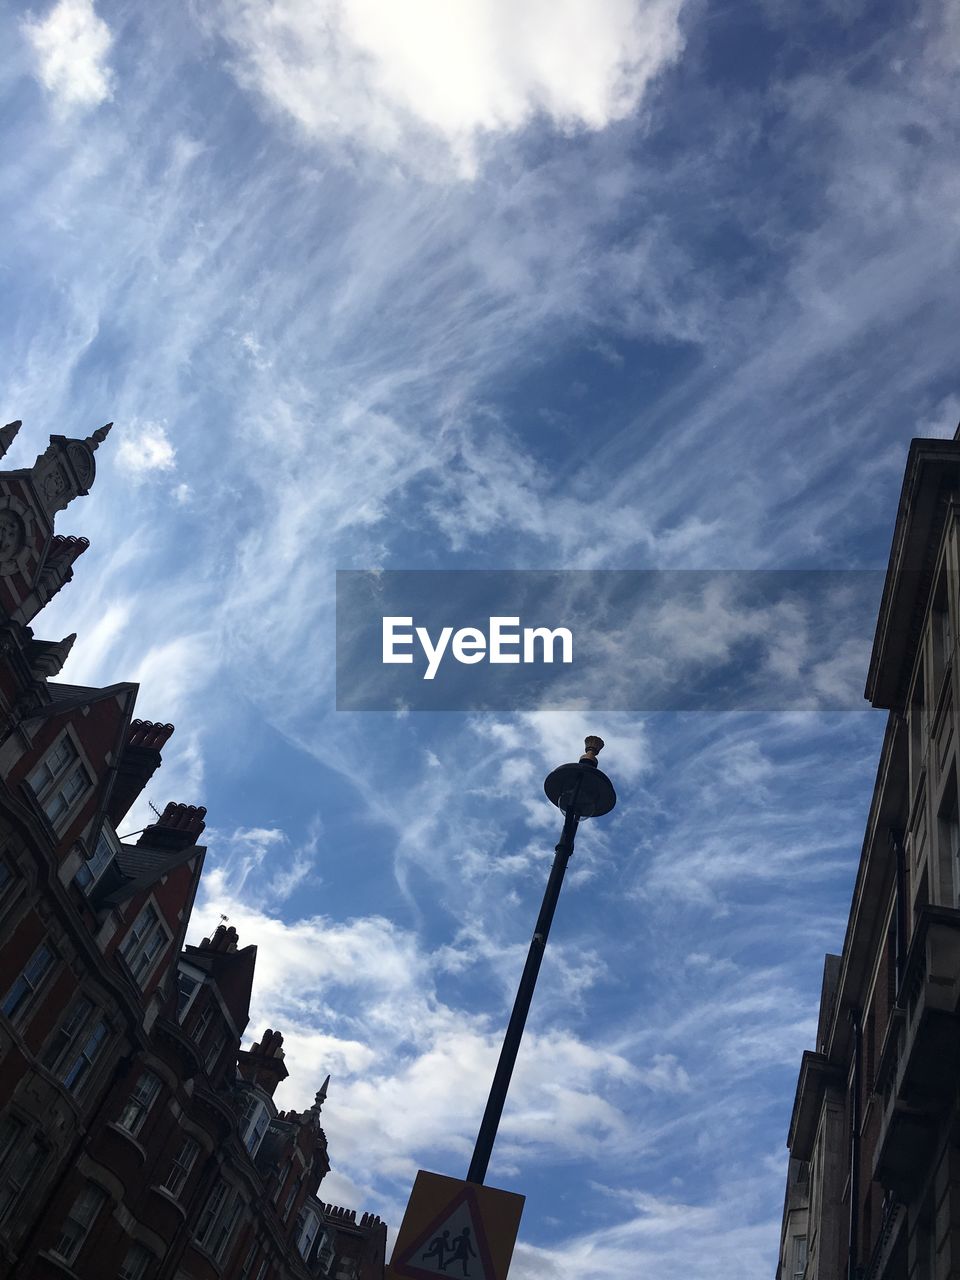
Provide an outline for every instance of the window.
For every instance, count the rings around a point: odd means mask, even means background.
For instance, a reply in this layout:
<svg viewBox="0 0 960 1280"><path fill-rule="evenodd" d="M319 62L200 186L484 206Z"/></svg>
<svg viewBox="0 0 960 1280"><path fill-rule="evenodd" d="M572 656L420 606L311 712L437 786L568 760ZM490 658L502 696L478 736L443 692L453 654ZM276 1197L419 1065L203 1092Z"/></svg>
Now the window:
<svg viewBox="0 0 960 1280"><path fill-rule="evenodd" d="M315 1260L322 1274L327 1275L332 1267L335 1255L332 1233L324 1229L320 1231L317 1246Z"/></svg>
<svg viewBox="0 0 960 1280"><path fill-rule="evenodd" d="M196 1237L198 1244L208 1252L215 1260L220 1261L224 1256L240 1212L241 1202L236 1192L228 1192L227 1184L221 1180L211 1193L198 1222Z"/></svg>
<svg viewBox="0 0 960 1280"><path fill-rule="evenodd" d="M954 904L960 903L960 812L958 812L958 794L956 772L951 768L938 818L938 839L940 850L940 864L944 869L947 884L953 883Z"/></svg>
<svg viewBox="0 0 960 1280"><path fill-rule="evenodd" d="M71 1059L67 1059L68 1064L61 1074L61 1080L69 1090L76 1091L99 1055L107 1039L109 1028L104 1018L99 1018L93 1025L85 1036L77 1054Z"/></svg>
<svg viewBox="0 0 960 1280"><path fill-rule="evenodd" d="M143 986L169 941L169 936L155 907L149 902L140 912L121 946L121 954L129 970L139 985Z"/></svg>
<svg viewBox="0 0 960 1280"><path fill-rule="evenodd" d="M202 983L202 977L180 968L178 972L177 982L178 988L177 1013L178 1021L182 1023L186 1014L191 1006Z"/></svg>
<svg viewBox="0 0 960 1280"><path fill-rule="evenodd" d="M46 1146L35 1136L27 1137L27 1125L15 1116L6 1116L0 1124L0 1222L4 1221L16 1207L27 1187L34 1182L46 1155Z"/></svg>
<svg viewBox="0 0 960 1280"><path fill-rule="evenodd" d="M911 796L915 793L922 771L925 766L928 734L927 717L924 686L924 666L921 661L910 700L909 721L909 756L910 790Z"/></svg>
<svg viewBox="0 0 960 1280"><path fill-rule="evenodd" d="M11 867L5 859L0 858L0 902L1 904L12 888L14 881L14 875Z"/></svg>
<svg viewBox="0 0 960 1280"><path fill-rule="evenodd" d="M118 1120L118 1125L135 1137L142 1128L148 1114L160 1091L161 1081L153 1072L145 1071L141 1075Z"/></svg>
<svg viewBox="0 0 960 1280"><path fill-rule="evenodd" d="M334 1252L333 1243L333 1235L324 1229L320 1234L320 1238L316 1243L316 1262L320 1269L322 1275L330 1275L330 1269L333 1265Z"/></svg>
<svg viewBox="0 0 960 1280"><path fill-rule="evenodd" d="M191 1036L197 1044L200 1044L204 1037L206 1031L212 1021L213 1013L212 1008L209 1004L200 1011L195 1021L191 1032Z"/></svg>
<svg viewBox="0 0 960 1280"><path fill-rule="evenodd" d="M223 1218L218 1228L214 1234L211 1250L212 1254L217 1261L222 1261L226 1255L230 1243L242 1208L242 1202L238 1194L236 1195L230 1208Z"/></svg>
<svg viewBox="0 0 960 1280"><path fill-rule="evenodd" d="M802 1280L806 1266L807 1256L807 1236L795 1236L793 1244L793 1261L792 1280Z"/></svg>
<svg viewBox="0 0 960 1280"><path fill-rule="evenodd" d="M258 1242L254 1240L247 1252L241 1271L239 1275L239 1280L248 1280L252 1268L258 1251Z"/></svg>
<svg viewBox="0 0 960 1280"><path fill-rule="evenodd" d="M251 1157L255 1155L270 1121L270 1116L266 1105L251 1092L240 1120L240 1133L245 1146Z"/></svg>
<svg viewBox="0 0 960 1280"><path fill-rule="evenodd" d="M938 582L933 601L931 617L931 629L933 656L933 698L938 698L946 669L952 658L953 641L946 573L944 573Z"/></svg>
<svg viewBox="0 0 960 1280"><path fill-rule="evenodd" d="M195 1163L199 1150L199 1145L192 1137L184 1137L179 1150L172 1163L171 1168L163 1185L166 1190L176 1197L180 1194Z"/></svg>
<svg viewBox="0 0 960 1280"><path fill-rule="evenodd" d="M106 1192L95 1183L88 1182L75 1201L62 1226L53 1252L69 1264L73 1263L80 1251L106 1199Z"/></svg>
<svg viewBox="0 0 960 1280"><path fill-rule="evenodd" d="M223 1209L227 1194L227 1185L221 1180L211 1191L198 1221L196 1236L197 1242L204 1246L212 1233L215 1222Z"/></svg>
<svg viewBox="0 0 960 1280"><path fill-rule="evenodd" d="M5 997L0 1009L7 1017L12 1018L26 1006L32 996L40 987L52 968L54 961L54 951L46 944L41 944L34 953L21 974L15 981Z"/></svg>
<svg viewBox="0 0 960 1280"><path fill-rule="evenodd" d="M85 997L80 997L74 1004L64 1020L56 1030L41 1059L44 1066L52 1070L56 1068L76 1042L87 1020L94 1010L93 1002Z"/></svg>
<svg viewBox="0 0 960 1280"><path fill-rule="evenodd" d="M65 733L28 778L28 782L50 821L56 826L92 786L92 781L71 738Z"/></svg>
<svg viewBox="0 0 960 1280"><path fill-rule="evenodd" d="M219 1030L214 1036L204 1058L204 1064L208 1075L212 1074L226 1045L227 1039L226 1034Z"/></svg>
<svg viewBox="0 0 960 1280"><path fill-rule="evenodd" d="M295 1180L290 1187L281 1214L283 1221L286 1221L288 1217L299 1189L299 1180Z"/></svg>
<svg viewBox="0 0 960 1280"><path fill-rule="evenodd" d="M89 894L103 872L113 859L117 851L114 843L104 826L100 833L94 853L91 857L83 862L74 879L74 883L85 893Z"/></svg>
<svg viewBox="0 0 960 1280"><path fill-rule="evenodd" d="M143 1280L153 1256L143 1245L134 1243L130 1248L125 1256L118 1275L118 1280Z"/></svg>
<svg viewBox="0 0 960 1280"><path fill-rule="evenodd" d="M302 1208L298 1217L295 1231L296 1245L302 1258L307 1259L309 1255L319 1228L319 1218L314 1210L306 1207Z"/></svg>

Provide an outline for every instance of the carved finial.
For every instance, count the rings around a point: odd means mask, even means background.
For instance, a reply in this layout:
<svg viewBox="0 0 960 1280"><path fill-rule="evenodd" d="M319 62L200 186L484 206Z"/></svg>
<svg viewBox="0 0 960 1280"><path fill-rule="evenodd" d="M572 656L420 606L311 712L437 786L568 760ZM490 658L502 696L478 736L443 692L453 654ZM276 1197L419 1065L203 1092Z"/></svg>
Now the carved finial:
<svg viewBox="0 0 960 1280"><path fill-rule="evenodd" d="M100 444L104 442L114 423L110 422L93 432L91 436L87 438L85 442L93 452L96 450Z"/></svg>
<svg viewBox="0 0 960 1280"><path fill-rule="evenodd" d="M22 424L20 420L15 420L0 428L0 457L5 455L20 429Z"/></svg>
<svg viewBox="0 0 960 1280"><path fill-rule="evenodd" d="M310 1110L318 1115L327 1097L327 1093L330 1080L330 1075L328 1074L316 1095L314 1103Z"/></svg>
<svg viewBox="0 0 960 1280"><path fill-rule="evenodd" d="M585 752L580 758L580 763L588 763L597 768L597 756L604 746L603 740L597 736L589 736L585 738Z"/></svg>

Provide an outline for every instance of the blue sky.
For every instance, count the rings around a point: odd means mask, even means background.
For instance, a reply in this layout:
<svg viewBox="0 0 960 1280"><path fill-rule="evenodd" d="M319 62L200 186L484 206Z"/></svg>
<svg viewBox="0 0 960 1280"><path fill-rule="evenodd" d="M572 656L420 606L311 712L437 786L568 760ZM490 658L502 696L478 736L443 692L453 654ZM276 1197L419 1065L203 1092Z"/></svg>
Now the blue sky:
<svg viewBox="0 0 960 1280"><path fill-rule="evenodd" d="M291 1072L280 1104L304 1105L329 1070L330 1199L378 1211L396 1226L417 1167L463 1175L557 831L541 778L599 731L621 800L613 817L581 831L489 1180L527 1194L515 1280L760 1279L775 1268L788 1120L800 1051L812 1043L823 951L839 949L884 718L875 712L629 716L582 708L511 715L335 713L333 654L334 570L357 568L883 568L909 437L951 434L959 417L956 281L960 245L956 9L936 3L505 0L225 0L198 5L63 1L0 13L0 176L4 197L1 417L26 423L10 461L23 466L53 430L80 435L113 418L93 495L61 516L59 530L91 537L73 585L48 608L44 634L80 633L65 678L141 681L140 714L178 724L151 798L208 804L210 852L194 930L199 936L223 912L260 951L252 1030L283 1029Z"/></svg>

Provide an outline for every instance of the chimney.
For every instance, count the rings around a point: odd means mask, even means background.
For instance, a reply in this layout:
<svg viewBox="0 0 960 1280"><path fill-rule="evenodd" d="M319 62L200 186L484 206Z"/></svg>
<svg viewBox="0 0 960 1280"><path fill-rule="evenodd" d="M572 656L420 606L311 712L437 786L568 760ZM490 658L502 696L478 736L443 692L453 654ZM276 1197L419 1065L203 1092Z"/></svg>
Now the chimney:
<svg viewBox="0 0 960 1280"><path fill-rule="evenodd" d="M238 1067L242 1077L263 1089L272 1097L279 1083L289 1075L284 1063L283 1038L281 1032L267 1029L259 1042L254 1044L250 1050L241 1050L238 1055Z"/></svg>
<svg viewBox="0 0 960 1280"><path fill-rule="evenodd" d="M137 841L138 845L146 845L150 847L178 851L193 845L204 830L206 809L198 806L178 804L172 802L167 804L157 822L146 828Z"/></svg>
<svg viewBox="0 0 960 1280"><path fill-rule="evenodd" d="M236 930L232 925L228 928L223 924L219 924L212 937L204 937L199 947L204 949L222 953L231 953L237 951L238 935Z"/></svg>
<svg viewBox="0 0 960 1280"><path fill-rule="evenodd" d="M118 763L115 781L108 804L108 815L116 828L161 764L161 750L174 731L174 725L134 719L130 723Z"/></svg>

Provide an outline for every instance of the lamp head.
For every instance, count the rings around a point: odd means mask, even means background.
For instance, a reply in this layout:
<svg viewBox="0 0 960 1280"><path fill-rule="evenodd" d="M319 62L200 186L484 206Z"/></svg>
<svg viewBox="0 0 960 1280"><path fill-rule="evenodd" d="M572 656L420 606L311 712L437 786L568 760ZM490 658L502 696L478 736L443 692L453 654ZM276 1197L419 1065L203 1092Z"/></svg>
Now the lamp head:
<svg viewBox="0 0 960 1280"><path fill-rule="evenodd" d="M585 738L585 750L578 763L561 765L550 773L543 784L547 797L565 814L572 810L578 818L602 816L610 812L616 804L616 794L610 779L598 768L597 757L604 745L603 740L595 736Z"/></svg>

